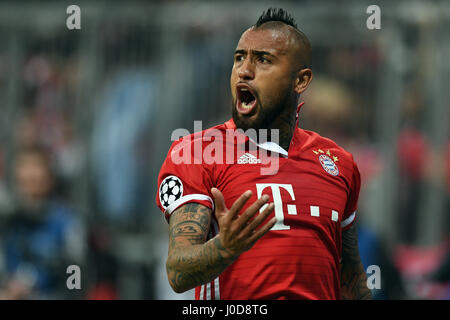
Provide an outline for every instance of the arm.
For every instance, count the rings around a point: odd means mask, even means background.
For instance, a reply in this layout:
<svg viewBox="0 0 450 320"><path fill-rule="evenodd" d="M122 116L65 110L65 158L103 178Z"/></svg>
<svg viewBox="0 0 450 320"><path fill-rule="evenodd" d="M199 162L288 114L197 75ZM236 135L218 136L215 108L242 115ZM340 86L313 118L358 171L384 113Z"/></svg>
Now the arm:
<svg viewBox="0 0 450 320"><path fill-rule="evenodd" d="M251 221L249 221L267 201L266 197L257 200L243 213L238 218L238 213L251 196L251 192L244 193L233 205L229 210L225 206L223 196L217 189L213 189L213 195L215 199L216 216L219 224L220 232L217 236L207 241L206 240L211 220L211 210L203 205L192 203L184 205L173 212L169 222L169 250L166 266L169 282L175 292L180 293L212 280L222 273L241 253L247 250L275 224L274 218L264 225L259 230L255 230L273 210L273 204L269 205L265 210Z"/></svg>
<svg viewBox="0 0 450 320"><path fill-rule="evenodd" d="M169 282L175 292L181 293L198 285L211 281L221 273L234 259L226 249L222 247L218 237L216 237L205 243L208 234L211 218L211 209L199 204L194 203L190 203L181 207L172 213L169 225L169 251L166 266Z"/></svg>
<svg viewBox="0 0 450 320"><path fill-rule="evenodd" d="M359 254L358 245L357 230L355 226L353 226L347 230L342 232L342 252L341 275L341 298L346 300L353 299L366 300L371 298L371 292L367 286L367 277L362 264Z"/></svg>

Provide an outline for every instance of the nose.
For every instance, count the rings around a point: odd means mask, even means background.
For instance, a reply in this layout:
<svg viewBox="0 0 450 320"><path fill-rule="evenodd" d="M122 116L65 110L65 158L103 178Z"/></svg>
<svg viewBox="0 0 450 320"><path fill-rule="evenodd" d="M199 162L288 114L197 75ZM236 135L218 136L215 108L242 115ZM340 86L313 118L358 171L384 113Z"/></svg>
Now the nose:
<svg viewBox="0 0 450 320"><path fill-rule="evenodd" d="M241 80L250 80L254 79L255 73L253 63L252 63L250 58L247 57L243 62L240 67L238 71L238 75Z"/></svg>

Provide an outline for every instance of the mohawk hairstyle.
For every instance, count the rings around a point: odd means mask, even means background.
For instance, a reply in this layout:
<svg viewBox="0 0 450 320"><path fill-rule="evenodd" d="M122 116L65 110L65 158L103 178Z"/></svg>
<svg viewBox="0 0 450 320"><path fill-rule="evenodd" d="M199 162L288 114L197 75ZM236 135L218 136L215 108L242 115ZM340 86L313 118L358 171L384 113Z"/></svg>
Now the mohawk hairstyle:
<svg viewBox="0 0 450 320"><path fill-rule="evenodd" d="M269 22L279 22L290 26L294 28L297 39L303 43L303 50L304 54L302 58L303 66L305 68L310 68L312 64L311 53L311 45L309 40L307 36L303 32L299 30L297 25L294 19L288 12L281 8L273 8L271 7L265 11L261 14L253 28L258 28Z"/></svg>
<svg viewBox="0 0 450 320"><path fill-rule="evenodd" d="M298 30L297 24L296 23L294 19L288 12L281 8L269 8L268 10L264 11L258 19L254 27L257 28L264 24L264 23L278 21L286 24L289 25Z"/></svg>

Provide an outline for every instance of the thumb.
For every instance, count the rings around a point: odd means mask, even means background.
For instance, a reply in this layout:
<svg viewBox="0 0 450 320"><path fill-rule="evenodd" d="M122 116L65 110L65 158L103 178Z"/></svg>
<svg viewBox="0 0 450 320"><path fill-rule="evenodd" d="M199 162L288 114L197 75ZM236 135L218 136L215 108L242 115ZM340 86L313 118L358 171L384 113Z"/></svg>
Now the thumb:
<svg viewBox="0 0 450 320"><path fill-rule="evenodd" d="M212 188L211 191L212 194L214 199L215 211L216 216L218 219L220 215L221 217L227 210L223 194L222 195L221 191L216 188Z"/></svg>

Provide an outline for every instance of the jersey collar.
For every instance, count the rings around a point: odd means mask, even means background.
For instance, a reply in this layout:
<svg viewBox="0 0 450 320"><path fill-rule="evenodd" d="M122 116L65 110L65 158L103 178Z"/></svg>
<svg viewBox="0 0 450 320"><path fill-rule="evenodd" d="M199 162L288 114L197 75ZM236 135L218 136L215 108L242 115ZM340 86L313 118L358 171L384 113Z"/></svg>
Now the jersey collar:
<svg viewBox="0 0 450 320"><path fill-rule="evenodd" d="M286 150L278 144L271 141L264 142L262 143L258 143L252 139L250 137L246 136L246 142L247 140L257 145L258 148L260 148L264 149L268 151L275 152L285 157L288 157L288 151ZM298 139L297 135L299 130L298 131L299 112L304 103L305 102L303 102L298 105L297 109L296 120L296 125L290 145L292 145L296 143ZM236 129L236 126L234 122L233 118L231 118L224 124L227 130L228 129ZM292 149L294 148L289 148Z"/></svg>

